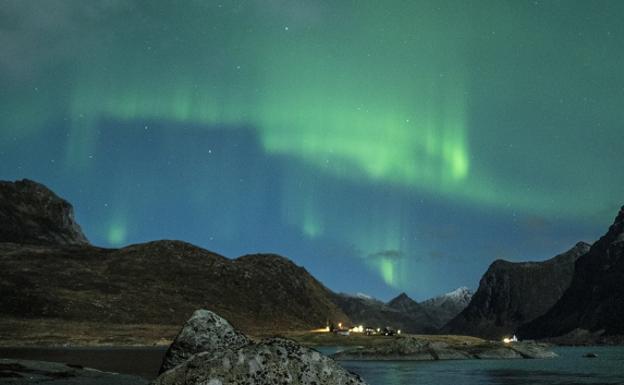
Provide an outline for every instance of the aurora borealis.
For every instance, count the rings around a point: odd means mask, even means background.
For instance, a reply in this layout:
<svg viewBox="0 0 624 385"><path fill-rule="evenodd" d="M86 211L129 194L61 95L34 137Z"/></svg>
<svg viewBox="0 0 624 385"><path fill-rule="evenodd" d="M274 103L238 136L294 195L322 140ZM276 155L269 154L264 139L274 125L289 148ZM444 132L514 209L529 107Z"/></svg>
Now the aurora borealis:
<svg viewBox="0 0 624 385"><path fill-rule="evenodd" d="M475 288L481 274L494 259L533 260L550 258L580 240L594 241L624 202L624 169L620 164L624 114L624 3L617 1L275 1L104 1L52 0L43 2L0 0L0 176L4 179L30 178L43 182L73 203L78 219L93 244L113 247L160 238L182 239L231 257L259 251L281 253L302 265L332 289L387 298L404 290L417 300L465 285Z"/></svg>

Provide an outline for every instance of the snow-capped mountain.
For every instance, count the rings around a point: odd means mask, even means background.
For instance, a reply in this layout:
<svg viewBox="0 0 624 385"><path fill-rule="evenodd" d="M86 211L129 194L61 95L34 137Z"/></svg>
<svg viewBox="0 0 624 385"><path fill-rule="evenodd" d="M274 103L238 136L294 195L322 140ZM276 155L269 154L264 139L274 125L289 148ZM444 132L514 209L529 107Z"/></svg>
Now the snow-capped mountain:
<svg viewBox="0 0 624 385"><path fill-rule="evenodd" d="M420 303L420 304L425 310L435 321L438 327L441 327L460 313L463 309L467 307L472 298L473 292L466 287L461 287L452 291L436 297L427 300Z"/></svg>

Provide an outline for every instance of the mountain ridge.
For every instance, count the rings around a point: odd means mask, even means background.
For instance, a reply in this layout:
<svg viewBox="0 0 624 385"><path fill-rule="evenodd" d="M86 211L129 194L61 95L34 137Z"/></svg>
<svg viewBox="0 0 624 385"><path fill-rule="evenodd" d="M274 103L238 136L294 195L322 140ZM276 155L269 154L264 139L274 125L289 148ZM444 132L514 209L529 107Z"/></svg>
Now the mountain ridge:
<svg viewBox="0 0 624 385"><path fill-rule="evenodd" d="M420 303L420 304L424 309L435 321L437 327L441 328L452 319L455 317L468 306L472 298L473 294L467 287L460 287L454 290L426 300Z"/></svg>
<svg viewBox="0 0 624 385"><path fill-rule="evenodd" d="M321 327L331 320L348 322L349 318L331 300L332 292L300 266L286 258L275 254L250 254L231 259L183 241L173 240L160 240L114 248L104 248L91 245L74 219L72 205L41 184L28 180L0 183L0 243L0 269L3 273L0 282L0 307L3 311L0 317L27 320L46 319L123 324L181 324L195 309L208 307L226 316L242 329L248 331L309 329Z"/></svg>
<svg viewBox="0 0 624 385"><path fill-rule="evenodd" d="M46 244L85 245L89 242L74 218L73 206L42 184L26 179L13 182L7 181L0 181L0 242L10 242L28 244Z"/></svg>
<svg viewBox="0 0 624 385"><path fill-rule="evenodd" d="M583 242L579 242L569 250L548 260L540 262L512 262L499 259L493 262L480 280L479 288L466 308L442 328L443 332L455 334L464 334L488 338L497 339L513 334L519 326L536 318L548 311L563 294L570 284L575 267L575 261L589 250L589 245Z"/></svg>
<svg viewBox="0 0 624 385"><path fill-rule="evenodd" d="M590 250L576 261L574 274L570 285L559 300L550 310L538 318L520 328L519 334L526 337L535 338L555 337L581 330L585 330L607 336L624 335L624 325L621 321L624 317L624 284L622 280L624 276L624 205L605 234L591 246Z"/></svg>

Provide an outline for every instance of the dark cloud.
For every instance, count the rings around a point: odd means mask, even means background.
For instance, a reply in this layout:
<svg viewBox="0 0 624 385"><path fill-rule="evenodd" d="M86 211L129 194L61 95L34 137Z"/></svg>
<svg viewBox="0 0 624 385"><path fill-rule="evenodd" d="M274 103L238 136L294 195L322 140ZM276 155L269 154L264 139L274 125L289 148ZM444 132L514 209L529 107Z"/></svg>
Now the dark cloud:
<svg viewBox="0 0 624 385"><path fill-rule="evenodd" d="M384 250L375 252L368 255L368 259L369 258L375 259L380 258L395 260L399 260L403 258L404 257L404 253L399 250L390 249L388 250Z"/></svg>
<svg viewBox="0 0 624 385"><path fill-rule="evenodd" d="M32 78L44 71L50 66L63 64L66 59L73 58L79 53L96 42L106 40L108 34L112 32L106 28L103 22L119 17L121 13L132 8L134 1L107 0L94 2L77 0L57 0L35 1L5 0L0 2L0 76L7 79L20 80Z"/></svg>

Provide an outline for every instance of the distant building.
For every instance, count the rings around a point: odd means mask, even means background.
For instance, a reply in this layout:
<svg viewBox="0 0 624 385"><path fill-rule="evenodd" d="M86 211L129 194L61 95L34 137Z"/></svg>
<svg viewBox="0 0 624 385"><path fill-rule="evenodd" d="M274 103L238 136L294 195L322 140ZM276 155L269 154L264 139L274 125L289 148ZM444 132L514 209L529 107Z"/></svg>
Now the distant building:
<svg viewBox="0 0 624 385"><path fill-rule="evenodd" d="M510 343L514 342L518 342L518 340L515 334L510 338L507 337L503 338L503 342L507 344Z"/></svg>

